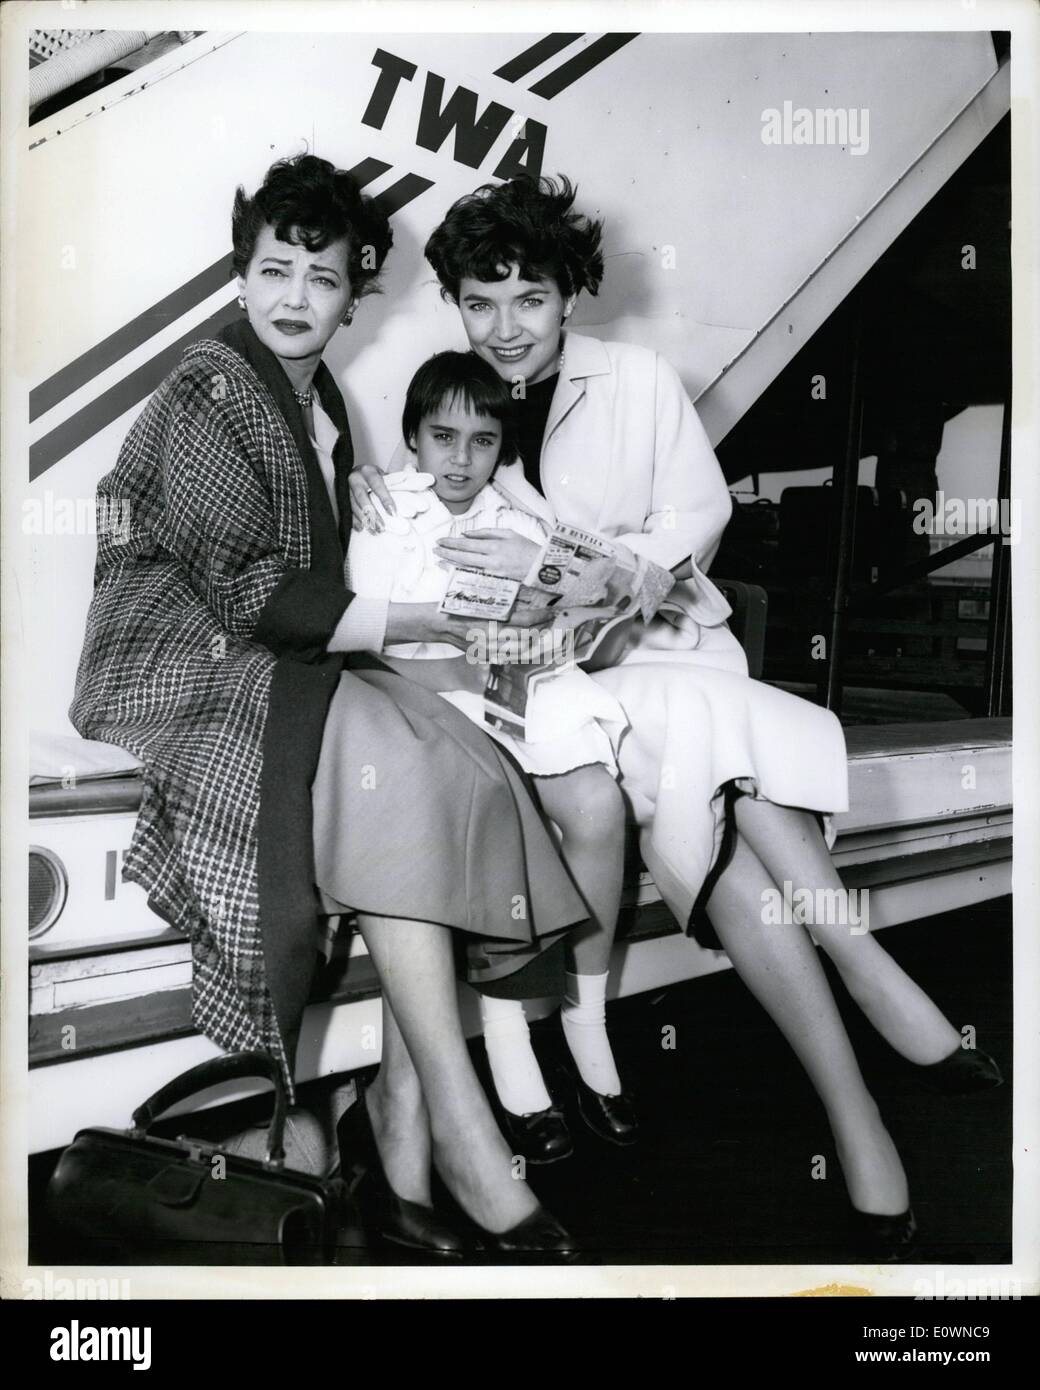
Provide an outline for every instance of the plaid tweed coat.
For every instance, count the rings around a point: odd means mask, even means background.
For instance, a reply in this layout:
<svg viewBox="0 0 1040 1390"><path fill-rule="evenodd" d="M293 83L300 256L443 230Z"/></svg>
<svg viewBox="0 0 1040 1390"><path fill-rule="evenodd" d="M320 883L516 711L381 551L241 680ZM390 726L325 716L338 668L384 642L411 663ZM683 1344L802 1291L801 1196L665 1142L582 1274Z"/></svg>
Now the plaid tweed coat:
<svg viewBox="0 0 1040 1390"><path fill-rule="evenodd" d="M310 794L327 708L344 661L324 649L350 598L343 581L343 555L351 521L347 475L353 459L344 405L323 364L313 382L323 406L342 432L335 461L339 530L287 376L245 320L191 346L133 424L113 469L98 485L99 498L130 502L130 533L99 534L95 586L70 716L80 735L126 747L143 761L144 795L123 875L146 889L151 908L192 937L194 1023L225 1049L262 1049L278 1057L290 1086L296 1037L313 969L317 899L314 885Z"/></svg>

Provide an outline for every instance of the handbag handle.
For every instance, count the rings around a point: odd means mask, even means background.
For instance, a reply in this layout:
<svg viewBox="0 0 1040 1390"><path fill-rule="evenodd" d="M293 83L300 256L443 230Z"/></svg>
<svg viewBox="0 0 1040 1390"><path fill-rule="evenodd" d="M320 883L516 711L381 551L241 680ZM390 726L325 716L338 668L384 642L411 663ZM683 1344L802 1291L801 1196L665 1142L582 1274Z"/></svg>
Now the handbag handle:
<svg viewBox="0 0 1040 1390"><path fill-rule="evenodd" d="M269 1129L266 1163L279 1166L284 1160L284 1133L288 1107L286 1091L279 1064L268 1054L255 1050L224 1055L196 1065L165 1084L134 1111L132 1118L133 1130L143 1134L172 1106L218 1083L246 1077L261 1077L272 1082L274 1089L274 1113Z"/></svg>

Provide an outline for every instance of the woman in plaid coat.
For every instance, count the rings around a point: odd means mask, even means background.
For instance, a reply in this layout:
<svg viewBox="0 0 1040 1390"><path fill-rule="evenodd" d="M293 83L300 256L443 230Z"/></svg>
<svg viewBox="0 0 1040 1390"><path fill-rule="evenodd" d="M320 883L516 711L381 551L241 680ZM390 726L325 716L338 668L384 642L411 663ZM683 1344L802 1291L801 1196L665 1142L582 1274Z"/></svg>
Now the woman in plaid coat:
<svg viewBox="0 0 1040 1390"><path fill-rule="evenodd" d="M243 318L215 338L194 343L139 416L98 496L130 503L130 533L99 536L95 589L70 717L82 736L122 745L143 760L145 791L124 875L146 888L151 907L192 937L194 1022L226 1049L263 1049L278 1058L291 1090L295 1044L314 966L317 914L330 897L354 910L384 988L383 1064L362 1117L370 1164L382 1179L379 1228L394 1241L440 1250L458 1249L460 1238L431 1211L431 1156L463 1209L504 1249L569 1249L571 1241L511 1171L510 1156L472 1071L458 1017L451 927L483 941L479 955L486 973L498 976L586 914L519 773L493 742L444 701L373 657L385 640L446 640L464 648L471 622L441 617L428 605L387 605L355 598L344 587L343 560L352 517L347 476L353 458L344 404L320 353L375 281L392 240L385 215L346 174L312 155L274 164L254 199L237 193L232 228ZM315 843L325 866L315 876Z"/></svg>

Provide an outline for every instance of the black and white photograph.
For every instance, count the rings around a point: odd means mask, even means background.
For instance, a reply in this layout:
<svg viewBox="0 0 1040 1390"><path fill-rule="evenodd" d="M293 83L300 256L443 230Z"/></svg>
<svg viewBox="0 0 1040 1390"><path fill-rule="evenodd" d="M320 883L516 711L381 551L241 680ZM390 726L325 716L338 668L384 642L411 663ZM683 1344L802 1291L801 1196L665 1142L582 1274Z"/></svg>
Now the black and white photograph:
<svg viewBox="0 0 1040 1390"><path fill-rule="evenodd" d="M3 7L3 1283L14 1300L89 1299L891 1296L1004 1302L1037 1295L1037 698L1036 60L1040 12L1030 3L569 5L47 1ZM148 1359L76 1323L51 1360ZM917 1341L908 1360L987 1359L976 1341Z"/></svg>

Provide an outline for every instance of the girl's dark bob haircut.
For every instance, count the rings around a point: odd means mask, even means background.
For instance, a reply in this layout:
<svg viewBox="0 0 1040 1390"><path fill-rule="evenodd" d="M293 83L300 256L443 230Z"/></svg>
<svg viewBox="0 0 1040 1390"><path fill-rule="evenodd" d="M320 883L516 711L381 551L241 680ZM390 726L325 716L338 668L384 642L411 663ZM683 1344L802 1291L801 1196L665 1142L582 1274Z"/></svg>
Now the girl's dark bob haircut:
<svg viewBox="0 0 1040 1390"><path fill-rule="evenodd" d="M259 233L268 224L280 240L303 246L310 252L322 250L335 240L346 239L348 246L348 271L352 292L358 297L377 291L379 274L393 240L387 216L374 200L363 195L351 174L314 155L304 154L278 161L269 168L260 189L251 199L241 186L236 190L232 216L233 274L244 276L252 259Z"/></svg>
<svg viewBox="0 0 1040 1390"><path fill-rule="evenodd" d="M460 281L465 277L486 283L507 279L515 263L522 279L529 281L554 280L564 298L583 290L596 295L604 272L601 244L602 223L571 210L577 190L564 175L554 179L520 176L500 185L486 184L455 202L428 240L424 254L438 276L444 295L458 302Z"/></svg>
<svg viewBox="0 0 1040 1390"><path fill-rule="evenodd" d="M472 352L444 351L431 357L419 367L408 386L402 420L402 432L408 448L414 452L419 428L423 419L434 415L447 403L459 402L471 413L490 417L498 421L503 429L498 463L511 463L519 457L517 442L515 409L510 387L489 364Z"/></svg>

